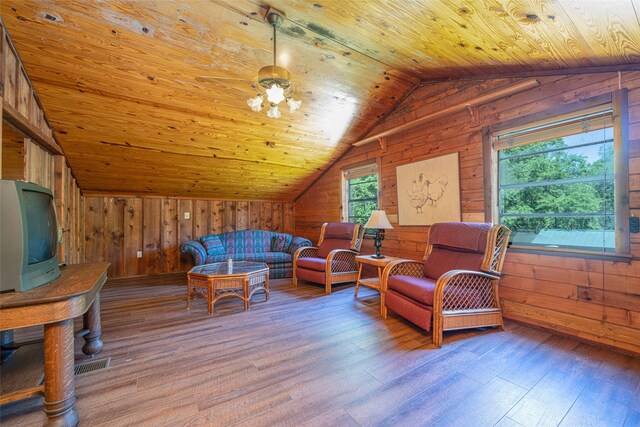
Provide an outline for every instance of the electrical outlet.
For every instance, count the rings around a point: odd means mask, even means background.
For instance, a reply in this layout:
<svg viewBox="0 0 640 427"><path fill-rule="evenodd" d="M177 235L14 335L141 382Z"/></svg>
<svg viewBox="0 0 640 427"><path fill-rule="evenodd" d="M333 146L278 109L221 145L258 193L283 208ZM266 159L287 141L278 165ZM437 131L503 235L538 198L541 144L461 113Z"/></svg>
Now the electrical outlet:
<svg viewBox="0 0 640 427"><path fill-rule="evenodd" d="M184 212L184 218L185 220L189 220L190 218L190 212Z"/></svg>
<svg viewBox="0 0 640 427"><path fill-rule="evenodd" d="M141 251L137 251L137 258L142 258L143 254L143 252Z"/></svg>

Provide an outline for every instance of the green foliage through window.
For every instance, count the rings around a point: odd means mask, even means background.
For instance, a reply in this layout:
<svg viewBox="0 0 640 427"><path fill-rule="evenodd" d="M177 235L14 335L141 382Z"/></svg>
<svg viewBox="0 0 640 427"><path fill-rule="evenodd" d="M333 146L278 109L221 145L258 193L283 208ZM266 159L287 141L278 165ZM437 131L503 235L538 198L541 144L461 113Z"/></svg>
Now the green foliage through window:
<svg viewBox="0 0 640 427"><path fill-rule="evenodd" d="M369 218L373 210L377 209L378 202L377 198L378 192L378 178L376 173L364 176L350 179L347 182L347 195L348 221L359 223L364 225Z"/></svg>
<svg viewBox="0 0 640 427"><path fill-rule="evenodd" d="M553 247L611 251L615 249L614 227L615 209L614 202L613 127L530 143L500 150L498 156L499 215L501 223L509 227L514 233L512 239L514 244Z"/></svg>

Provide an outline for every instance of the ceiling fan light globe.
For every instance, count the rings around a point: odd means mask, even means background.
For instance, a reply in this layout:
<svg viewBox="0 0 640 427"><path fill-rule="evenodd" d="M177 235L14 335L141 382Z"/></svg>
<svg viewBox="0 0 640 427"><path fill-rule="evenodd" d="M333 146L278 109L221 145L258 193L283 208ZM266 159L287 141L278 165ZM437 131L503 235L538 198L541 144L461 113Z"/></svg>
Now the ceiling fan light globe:
<svg viewBox="0 0 640 427"><path fill-rule="evenodd" d="M267 116L270 118L274 118L276 119L281 117L281 114L278 108L278 105L272 103L267 113Z"/></svg>
<svg viewBox="0 0 640 427"><path fill-rule="evenodd" d="M289 106L290 110L290 112L294 112L298 109L300 108L302 100L294 100L293 98L289 98L288 100L287 98L287 105Z"/></svg>
<svg viewBox="0 0 640 427"><path fill-rule="evenodd" d="M267 98L271 103L278 104L284 100L285 99L284 94L284 89L274 83L271 87L266 90L267 96Z"/></svg>
<svg viewBox="0 0 640 427"><path fill-rule="evenodd" d="M257 112L261 112L263 100L262 96L258 95L257 96L248 100L247 99L247 103L253 111Z"/></svg>

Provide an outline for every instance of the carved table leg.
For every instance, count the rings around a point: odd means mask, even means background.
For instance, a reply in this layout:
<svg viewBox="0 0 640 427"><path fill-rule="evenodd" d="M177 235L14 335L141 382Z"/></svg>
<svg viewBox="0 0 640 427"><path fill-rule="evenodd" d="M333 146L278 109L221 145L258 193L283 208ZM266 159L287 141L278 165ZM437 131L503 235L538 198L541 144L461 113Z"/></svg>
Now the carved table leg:
<svg viewBox="0 0 640 427"><path fill-rule="evenodd" d="M74 382L74 336L73 319L68 319L63 321L44 325L45 373L44 410L48 417L47 426L77 426L79 417L73 407L75 401Z"/></svg>
<svg viewBox="0 0 640 427"><path fill-rule="evenodd" d="M84 335L85 343L82 348L83 353L87 355L92 356L102 351L103 347L103 343L101 339L100 298L97 294L92 304L83 316L83 328L90 331Z"/></svg>

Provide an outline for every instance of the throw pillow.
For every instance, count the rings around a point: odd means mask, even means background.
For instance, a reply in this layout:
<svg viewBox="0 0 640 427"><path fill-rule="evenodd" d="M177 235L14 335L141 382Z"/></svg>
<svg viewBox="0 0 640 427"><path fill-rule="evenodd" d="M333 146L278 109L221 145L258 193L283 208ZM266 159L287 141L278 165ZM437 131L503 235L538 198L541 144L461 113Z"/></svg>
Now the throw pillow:
<svg viewBox="0 0 640 427"><path fill-rule="evenodd" d="M271 252L287 252L292 242L292 236L288 234L280 233L272 237L271 244Z"/></svg>
<svg viewBox="0 0 640 427"><path fill-rule="evenodd" d="M206 250L208 256L222 255L226 254L226 250L221 241L218 235L210 235L201 237L202 243Z"/></svg>

